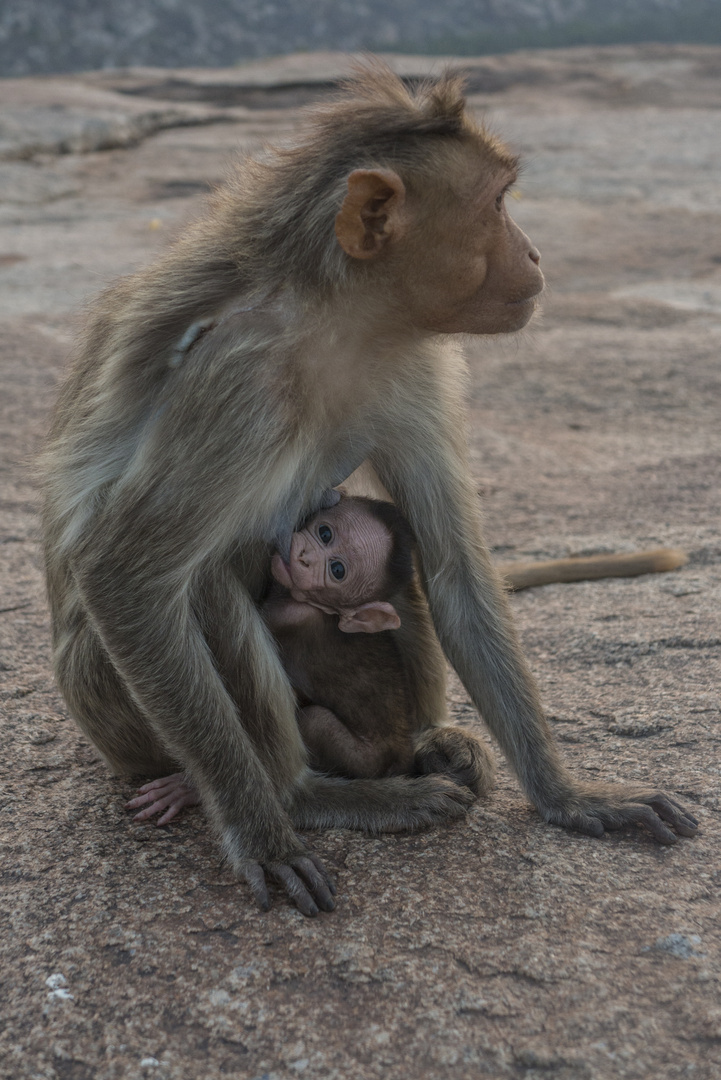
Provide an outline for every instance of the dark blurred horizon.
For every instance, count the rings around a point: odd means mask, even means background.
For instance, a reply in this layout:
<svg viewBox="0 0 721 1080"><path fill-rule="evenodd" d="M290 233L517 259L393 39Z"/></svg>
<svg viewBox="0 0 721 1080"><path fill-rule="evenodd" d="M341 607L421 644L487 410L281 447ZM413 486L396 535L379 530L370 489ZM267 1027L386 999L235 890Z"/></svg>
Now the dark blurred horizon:
<svg viewBox="0 0 721 1080"><path fill-rule="evenodd" d="M2 0L0 7L0 77L45 74L130 66L181 67L221 67L270 56L302 51L327 50L469 55L482 55L519 49L644 42L721 43L721 0L585 0L445 0L441 6L436 0L314 0L312 7L304 0L202 0L142 0Z"/></svg>

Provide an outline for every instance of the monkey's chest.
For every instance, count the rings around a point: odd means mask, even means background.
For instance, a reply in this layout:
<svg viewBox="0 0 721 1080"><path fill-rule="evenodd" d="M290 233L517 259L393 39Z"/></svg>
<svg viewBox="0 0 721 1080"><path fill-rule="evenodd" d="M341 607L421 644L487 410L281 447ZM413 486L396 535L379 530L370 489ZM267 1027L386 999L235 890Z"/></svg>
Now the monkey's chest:
<svg viewBox="0 0 721 1080"><path fill-rule="evenodd" d="M371 449L371 442L367 437L347 431L330 433L313 447L299 455L293 477L280 507L271 538L284 538L309 516L328 504L323 501L330 490L343 482L363 463Z"/></svg>

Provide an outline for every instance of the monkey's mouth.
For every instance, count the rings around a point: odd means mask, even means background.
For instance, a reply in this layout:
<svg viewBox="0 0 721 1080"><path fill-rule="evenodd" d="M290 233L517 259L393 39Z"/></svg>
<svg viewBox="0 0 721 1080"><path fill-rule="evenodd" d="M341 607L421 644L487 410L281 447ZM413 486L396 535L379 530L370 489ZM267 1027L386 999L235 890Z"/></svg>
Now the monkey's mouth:
<svg viewBox="0 0 721 1080"><path fill-rule="evenodd" d="M506 302L506 306L517 306L519 307L532 302L538 298L543 291L543 287L530 294L514 300Z"/></svg>
<svg viewBox="0 0 721 1080"><path fill-rule="evenodd" d="M276 581L285 588L290 589L294 586L294 582L291 573L289 564L285 562L280 553L275 552L271 560L271 574Z"/></svg>

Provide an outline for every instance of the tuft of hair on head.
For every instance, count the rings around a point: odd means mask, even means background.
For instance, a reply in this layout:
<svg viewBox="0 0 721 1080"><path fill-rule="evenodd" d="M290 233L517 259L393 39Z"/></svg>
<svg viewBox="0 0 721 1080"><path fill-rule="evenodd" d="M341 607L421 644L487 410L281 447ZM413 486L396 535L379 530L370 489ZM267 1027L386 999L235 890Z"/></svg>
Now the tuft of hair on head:
<svg viewBox="0 0 721 1080"><path fill-rule="evenodd" d="M335 97L332 108L344 102L357 102L366 101L375 110L383 106L407 113L417 124L422 119L439 121L447 133L460 132L464 124L466 78L459 73L446 69L438 76L430 76L421 80L403 80L380 58L367 56L352 63L350 75L339 83L339 94Z"/></svg>
<svg viewBox="0 0 721 1080"><path fill-rule="evenodd" d="M374 600L389 601L409 585L414 576L414 556L416 541L410 525L404 515L393 503L364 496L343 496L344 503L352 503L361 507L387 529L391 539L391 551L384 570L383 580L372 597L367 598L367 602Z"/></svg>
<svg viewBox="0 0 721 1080"><path fill-rule="evenodd" d="M338 92L327 106L322 105L314 109L316 138L331 129L336 133L350 127L357 146L371 151L374 157L399 155L402 164L404 149L411 150L411 143L428 136L458 137L477 130L465 111L464 78L446 69L441 75L414 82L404 81L385 62L371 56L353 63L350 76L340 83Z"/></svg>

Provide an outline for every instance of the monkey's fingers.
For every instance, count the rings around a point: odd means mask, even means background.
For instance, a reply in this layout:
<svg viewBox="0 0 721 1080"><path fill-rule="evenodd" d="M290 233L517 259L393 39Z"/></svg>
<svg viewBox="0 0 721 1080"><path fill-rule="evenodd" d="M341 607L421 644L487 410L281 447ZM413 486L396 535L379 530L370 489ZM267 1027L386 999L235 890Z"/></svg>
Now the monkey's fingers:
<svg viewBox="0 0 721 1080"><path fill-rule="evenodd" d="M605 830L603 822L597 817L591 815L580 813L569 815L566 819L558 820L551 819L555 824L560 824L586 835L593 836L599 838L604 835Z"/></svg>
<svg viewBox="0 0 721 1080"><path fill-rule="evenodd" d="M336 886L332 879L325 869L321 861L316 857L308 855L294 860L291 864L293 868L305 881L321 910L332 911L336 907L332 897L336 892Z"/></svg>
<svg viewBox="0 0 721 1080"><path fill-rule="evenodd" d="M674 845L679 836L694 836L698 826L698 821L680 805L663 792L624 788L619 785L613 788L593 785L578 793L576 804L572 809L550 817L556 822L595 836L603 835L604 829L617 830L632 825L639 825L648 829L657 841L665 845Z"/></svg>
<svg viewBox="0 0 721 1080"><path fill-rule="evenodd" d="M180 796L173 800L164 814L160 817L156 823L157 827L163 826L173 820L182 809L189 805L195 805L195 800L189 800L185 797ZM158 810L163 809L159 804Z"/></svg>
<svg viewBox="0 0 721 1080"><path fill-rule="evenodd" d="M147 792L132 799L125 804L125 809L132 810L146 805L151 802L154 804L159 803L161 799L169 794L166 790L160 795L156 792ZM160 809L159 805L157 808Z"/></svg>
<svg viewBox="0 0 721 1080"><path fill-rule="evenodd" d="M264 871L260 864L248 862L244 864L239 871L240 876L246 881L250 888L254 898L260 909L265 912L269 910L270 906L270 901Z"/></svg>
<svg viewBox="0 0 721 1080"><path fill-rule="evenodd" d="M282 887L303 914L310 917L316 916L320 909L328 911L333 910L335 906L331 894L336 892L335 885L321 862L316 856L308 854L293 859L292 864L278 863L270 863L264 867L254 862L245 862L239 870L240 875L248 884L255 900L261 910L268 911L270 907L270 900L266 881L265 872L269 873ZM309 889L302 879L301 874L307 883Z"/></svg>
<svg viewBox="0 0 721 1080"><path fill-rule="evenodd" d="M125 805L125 809L134 809L144 805L175 790L180 774L175 775L150 782L137 789L138 793L134 798L128 801Z"/></svg>
<svg viewBox="0 0 721 1080"><path fill-rule="evenodd" d="M617 806L606 823L608 828L620 828L627 824L638 824L646 827L660 843L667 845L675 844L678 838L676 834L684 836L693 836L697 830L698 822L664 792L635 792L629 796L628 801ZM675 829L675 833L668 828L666 822Z"/></svg>
<svg viewBox="0 0 721 1080"><path fill-rule="evenodd" d="M641 807L643 813L639 815L639 822L649 828L653 835L663 843L675 843L677 839L676 835L663 823L668 822L675 829L678 834L685 836L694 836L699 823L680 806L663 793L652 793Z"/></svg>
<svg viewBox="0 0 721 1080"><path fill-rule="evenodd" d="M134 809L145 806L147 808L134 815L133 820L144 821L157 814L166 811L156 824L163 825L172 820L184 807L198 804L200 800L196 789L181 772L145 784L139 790L140 794L126 804L126 809Z"/></svg>
<svg viewBox="0 0 721 1080"><path fill-rule="evenodd" d="M165 811L160 819L156 822L156 826L164 825L173 819L185 805L190 805L182 798L176 798L172 795L157 800L145 809L134 815L132 820L141 822L148 819L157 814Z"/></svg>
<svg viewBox="0 0 721 1080"><path fill-rule="evenodd" d="M647 800L658 816L671 824L681 836L693 836L697 831L699 823L695 817L686 811L684 807L663 793L656 793Z"/></svg>
<svg viewBox="0 0 721 1080"><path fill-rule="evenodd" d="M324 877L333 896L335 896L337 892L337 888L333 878L326 869L323 863L318 856L309 852L306 857L312 861L314 865L321 873Z"/></svg>
<svg viewBox="0 0 721 1080"><path fill-rule="evenodd" d="M195 790L182 773L177 773L154 780L143 785L137 789L138 794L124 805L126 809L133 809L178 792L186 793L191 792L195 793Z"/></svg>
<svg viewBox="0 0 721 1080"><path fill-rule="evenodd" d="M186 780L185 776L181 771L173 774L155 779L139 787L138 792L143 794L149 792L162 791L167 788L173 788L181 784L185 784Z"/></svg>
<svg viewBox="0 0 721 1080"><path fill-rule="evenodd" d="M294 902L303 915L314 918L319 912L319 908L314 899L302 880L290 864L279 863L267 864L266 869L283 888L287 894ZM301 860L297 859L293 861L296 865Z"/></svg>
<svg viewBox="0 0 721 1080"><path fill-rule="evenodd" d="M609 829L617 829L629 824L644 825L652 834L656 840L665 845L670 846L676 843L678 838L663 822L650 805L637 804L628 806L613 819L606 824Z"/></svg>

